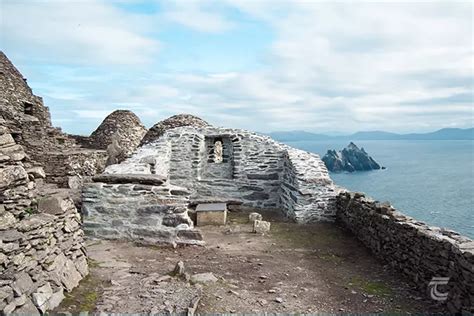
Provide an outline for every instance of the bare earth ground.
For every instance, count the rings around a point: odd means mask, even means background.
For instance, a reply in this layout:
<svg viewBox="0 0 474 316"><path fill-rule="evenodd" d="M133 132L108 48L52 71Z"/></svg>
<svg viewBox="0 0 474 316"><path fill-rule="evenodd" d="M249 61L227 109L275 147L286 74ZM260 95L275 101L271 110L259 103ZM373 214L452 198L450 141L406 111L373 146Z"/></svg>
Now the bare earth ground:
<svg viewBox="0 0 474 316"><path fill-rule="evenodd" d="M194 246L180 247L176 249L138 246L128 242L89 241L88 250L91 259L90 274L63 302L54 312L87 312L141 313L186 312L188 307L197 306L196 313L379 313L439 312L433 301L420 297L419 293L403 282L399 276L374 258L353 236L332 224L322 224L300 225L288 222L278 216L263 213L264 219L272 221L271 232L264 236L252 234L252 227L247 221L247 213L229 213L229 225L220 227L212 226L201 227L206 241L206 247ZM211 272L218 278L218 282L192 285L187 281L169 276L178 261L183 261L187 272L191 274Z"/></svg>

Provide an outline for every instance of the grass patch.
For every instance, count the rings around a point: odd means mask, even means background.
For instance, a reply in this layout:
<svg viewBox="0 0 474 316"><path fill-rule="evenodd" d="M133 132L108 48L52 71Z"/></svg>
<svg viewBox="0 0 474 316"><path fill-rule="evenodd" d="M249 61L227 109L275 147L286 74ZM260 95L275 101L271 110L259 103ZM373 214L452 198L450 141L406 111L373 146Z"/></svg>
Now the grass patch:
<svg viewBox="0 0 474 316"><path fill-rule="evenodd" d="M90 269L93 268L95 268L100 267L100 263L98 261L91 258L88 258L88 264Z"/></svg>
<svg viewBox="0 0 474 316"><path fill-rule="evenodd" d="M281 222L272 222L270 233L273 237L279 241L287 244L292 247L299 248L306 248L311 249L327 247L338 243L341 239L340 233L338 229L322 224L307 224L309 225Z"/></svg>
<svg viewBox="0 0 474 316"><path fill-rule="evenodd" d="M319 258L325 261L326 261L338 264L342 262L343 260L343 258L333 253L324 253L316 255L319 257L317 258Z"/></svg>
<svg viewBox="0 0 474 316"><path fill-rule="evenodd" d="M80 281L79 286L74 289L69 293L65 293L65 297L59 307L51 314L55 314L58 312L63 312L67 311L73 314L78 314L81 312L90 312L90 313L94 311L102 289L102 285L100 281L92 275L90 274Z"/></svg>
<svg viewBox="0 0 474 316"><path fill-rule="evenodd" d="M243 212L228 212L227 215L229 224L250 224L249 219L248 220L249 213Z"/></svg>
<svg viewBox="0 0 474 316"><path fill-rule="evenodd" d="M384 296L389 296L393 294L391 288L389 287L385 284L381 282L367 280L362 278L363 277L352 277L350 283L359 288L366 293L371 295Z"/></svg>

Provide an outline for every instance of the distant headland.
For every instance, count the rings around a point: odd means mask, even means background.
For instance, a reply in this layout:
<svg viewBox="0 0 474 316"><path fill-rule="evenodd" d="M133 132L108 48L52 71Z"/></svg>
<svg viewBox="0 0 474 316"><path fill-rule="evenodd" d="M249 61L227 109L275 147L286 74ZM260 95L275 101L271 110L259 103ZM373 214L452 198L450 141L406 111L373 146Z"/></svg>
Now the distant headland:
<svg viewBox="0 0 474 316"><path fill-rule="evenodd" d="M474 128L468 128L464 129L458 128L444 128L433 132L425 133L418 133L400 134L382 131L363 131L348 135L343 135L333 136L324 134L320 134L304 131L277 131L268 133L269 136L279 141L301 141L336 140L349 140L353 141L362 140L474 140Z"/></svg>

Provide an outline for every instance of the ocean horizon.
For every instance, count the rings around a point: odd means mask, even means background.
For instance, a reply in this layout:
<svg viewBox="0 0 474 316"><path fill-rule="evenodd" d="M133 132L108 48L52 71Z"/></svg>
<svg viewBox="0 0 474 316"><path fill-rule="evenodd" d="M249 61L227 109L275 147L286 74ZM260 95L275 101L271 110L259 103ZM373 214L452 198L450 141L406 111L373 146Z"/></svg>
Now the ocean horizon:
<svg viewBox="0 0 474 316"><path fill-rule="evenodd" d="M348 173L330 173L331 177L336 184L352 191L362 192L371 197L382 202L387 201L401 212L431 226L436 226L451 229L474 239L474 141L469 140L361 140L355 142L358 147L363 147L378 163L387 168L382 170ZM319 154L322 158L329 149L340 150L349 144L347 140L325 140L323 141L286 141L288 145L311 152Z"/></svg>

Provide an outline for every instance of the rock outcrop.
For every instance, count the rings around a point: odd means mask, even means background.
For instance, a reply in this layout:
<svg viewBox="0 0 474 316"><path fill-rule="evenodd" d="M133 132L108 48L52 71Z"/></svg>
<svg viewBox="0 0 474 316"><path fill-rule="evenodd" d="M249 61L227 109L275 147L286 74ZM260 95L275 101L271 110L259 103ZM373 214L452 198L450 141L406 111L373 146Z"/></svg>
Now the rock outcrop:
<svg viewBox="0 0 474 316"><path fill-rule="evenodd" d="M143 125L140 120L133 112L126 110L116 110L107 116L96 130L89 136L89 147L97 149L107 149L108 146L112 144L113 140L117 141L118 147L121 149L123 157L119 157L118 161L121 161L128 156L137 148L147 131L147 130Z"/></svg>
<svg viewBox="0 0 474 316"><path fill-rule="evenodd" d="M149 130L143 138L141 142L142 145L152 142L156 140L160 137L168 130L178 127L188 126L197 127L203 127L210 126L207 122L198 117L188 114L179 114L170 117L156 124L151 128Z"/></svg>
<svg viewBox="0 0 474 316"><path fill-rule="evenodd" d="M342 172L367 171L372 170L381 169L381 166L371 157L367 153L363 148L359 149L352 141L348 146L341 151L332 150L328 150L326 154L322 159L326 165L329 171L334 172Z"/></svg>

